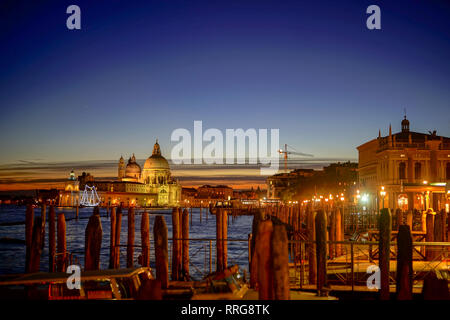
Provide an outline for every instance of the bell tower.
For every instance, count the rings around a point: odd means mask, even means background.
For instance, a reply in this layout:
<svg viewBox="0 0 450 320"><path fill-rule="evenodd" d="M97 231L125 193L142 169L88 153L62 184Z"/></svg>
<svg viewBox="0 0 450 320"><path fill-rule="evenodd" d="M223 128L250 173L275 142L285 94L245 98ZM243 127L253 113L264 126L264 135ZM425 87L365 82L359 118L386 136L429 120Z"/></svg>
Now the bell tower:
<svg viewBox="0 0 450 320"><path fill-rule="evenodd" d="M125 176L125 163L123 157L122 155L119 161L118 168L118 178L119 180L124 178Z"/></svg>

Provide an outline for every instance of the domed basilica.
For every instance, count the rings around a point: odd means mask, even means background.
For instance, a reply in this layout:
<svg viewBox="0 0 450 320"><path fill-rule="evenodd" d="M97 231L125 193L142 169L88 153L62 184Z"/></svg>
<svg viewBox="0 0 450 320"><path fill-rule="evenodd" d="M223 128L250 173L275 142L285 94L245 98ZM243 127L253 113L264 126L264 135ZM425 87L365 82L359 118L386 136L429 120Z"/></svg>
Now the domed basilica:
<svg viewBox="0 0 450 320"><path fill-rule="evenodd" d="M118 166L118 180L124 182L131 182L135 183L134 190L141 190L145 193L153 194L157 194L157 199L153 199L156 201L151 201L158 205L175 205L179 202L181 195L181 187L176 180L172 178L168 161L162 156L158 140L154 145L152 155L146 159L143 168L138 164L134 154L129 159L126 165L123 157L120 158Z"/></svg>
<svg viewBox="0 0 450 320"><path fill-rule="evenodd" d="M94 186L97 192L102 206L115 206L115 205L148 207L155 206L179 206L181 197L181 185L171 175L169 164L167 160L162 156L159 144L156 140L153 150L152 155L146 159L143 168L138 164L134 154L129 159L126 165L123 157L120 158L118 165L118 179L111 181L97 180L90 174L84 172L77 180L69 178L65 185L65 189L60 194L60 205L76 205L81 203L81 194L87 184L90 187Z"/></svg>

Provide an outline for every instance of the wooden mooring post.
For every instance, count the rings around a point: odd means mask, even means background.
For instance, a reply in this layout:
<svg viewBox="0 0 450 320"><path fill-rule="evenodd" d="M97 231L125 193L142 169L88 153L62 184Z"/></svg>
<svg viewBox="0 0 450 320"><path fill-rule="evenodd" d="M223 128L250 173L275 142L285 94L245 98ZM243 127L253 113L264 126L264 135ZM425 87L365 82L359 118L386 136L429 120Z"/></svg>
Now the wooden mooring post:
<svg viewBox="0 0 450 320"><path fill-rule="evenodd" d="M129 207L128 211L127 222L128 231L127 236L127 268L133 268L134 252L135 229L135 212L134 207Z"/></svg>
<svg viewBox="0 0 450 320"><path fill-rule="evenodd" d="M168 232L167 228L166 223L163 216L159 215L155 217L154 226L155 253L156 275L157 280L161 281L161 288L165 289L168 288L169 278L168 255Z"/></svg>
<svg viewBox="0 0 450 320"><path fill-rule="evenodd" d="M289 272L289 263L288 240L286 229L284 225L274 225L273 227L272 244L271 242L272 250L273 280L274 282L274 300L290 300Z"/></svg>
<svg viewBox="0 0 450 320"><path fill-rule="evenodd" d="M182 215L182 239L183 237L182 244L182 268L183 280L188 281L189 281L190 277L189 272L189 221L189 213L185 208Z"/></svg>
<svg viewBox="0 0 450 320"><path fill-rule="evenodd" d="M30 256L29 263L26 268L27 272L30 273L38 272L40 265L40 259L42 251L42 221L41 217L35 217L33 225L32 240L30 251Z"/></svg>
<svg viewBox="0 0 450 320"><path fill-rule="evenodd" d="M272 243L273 225L271 220L267 220L259 223L258 230L255 241L255 251L253 258L257 266L256 270L257 276L259 300L274 300L274 286L273 271L272 248Z"/></svg>
<svg viewBox="0 0 450 320"><path fill-rule="evenodd" d="M228 219L228 215L227 210L222 210L222 229L223 227L222 234L222 242L221 240L223 259L222 257L223 263L223 269L226 269L228 266L227 261L228 263L228 241L227 237L228 233L228 225L227 223Z"/></svg>
<svg viewBox="0 0 450 320"><path fill-rule="evenodd" d="M326 214L324 210L318 210L316 214L315 221L315 231L317 268L317 286L318 296L326 296L328 291L324 290L327 285L327 238L326 240L327 233L327 221Z"/></svg>
<svg viewBox="0 0 450 320"><path fill-rule="evenodd" d="M99 208L95 206L93 214L89 219L85 232L85 262L84 269L85 271L94 270L100 270L100 256L102 236L103 235L100 217Z"/></svg>
<svg viewBox="0 0 450 320"><path fill-rule="evenodd" d="M397 269L396 280L396 292L398 300L412 300L412 276L413 272L412 257L413 254L412 239L410 228L408 225L400 225L399 227L397 239Z"/></svg>
<svg viewBox="0 0 450 320"><path fill-rule="evenodd" d="M317 279L316 276L316 270L317 266L316 261L315 229L315 213L313 209L308 205L307 212L307 229L308 239L311 243L308 243L308 260L309 282L311 284L316 284Z"/></svg>
<svg viewBox="0 0 450 320"><path fill-rule="evenodd" d="M216 220L216 272L220 272L224 270L223 255L223 248L222 244L223 234L223 228L222 224L223 222L222 213L222 209L216 209L216 214L215 212Z"/></svg>
<svg viewBox="0 0 450 320"><path fill-rule="evenodd" d="M426 219L426 242L433 242L434 240L434 215L431 211L427 212ZM432 247L427 247L426 250L426 260L431 262L434 258L434 248Z"/></svg>
<svg viewBox="0 0 450 320"><path fill-rule="evenodd" d="M172 281L180 280L181 276L181 258L180 254L182 249L181 250L181 245L180 241L181 237L180 214L181 208L173 208L172 213L172 272L171 277Z"/></svg>
<svg viewBox="0 0 450 320"><path fill-rule="evenodd" d="M380 292L380 296L381 300L389 300L390 294L389 286L390 264L390 243L392 226L390 209L386 208L381 209L379 219L379 257L380 279L381 285Z"/></svg>
<svg viewBox="0 0 450 320"><path fill-rule="evenodd" d="M49 242L49 272L55 272L56 270L55 266L56 244L56 227L55 222L56 218L55 213L55 209L53 205L51 205L49 209L49 220L48 224Z"/></svg>
<svg viewBox="0 0 450 320"><path fill-rule="evenodd" d="M150 242L149 221L149 216L147 212L148 211L144 211L141 216L141 245L142 249L141 258L141 265L144 267L149 267L150 265Z"/></svg>
<svg viewBox="0 0 450 320"><path fill-rule="evenodd" d="M63 212L59 212L57 218L57 252L58 256L57 261L57 271L60 272L65 272L67 267L66 262L67 247L66 246L66 223L65 216Z"/></svg>

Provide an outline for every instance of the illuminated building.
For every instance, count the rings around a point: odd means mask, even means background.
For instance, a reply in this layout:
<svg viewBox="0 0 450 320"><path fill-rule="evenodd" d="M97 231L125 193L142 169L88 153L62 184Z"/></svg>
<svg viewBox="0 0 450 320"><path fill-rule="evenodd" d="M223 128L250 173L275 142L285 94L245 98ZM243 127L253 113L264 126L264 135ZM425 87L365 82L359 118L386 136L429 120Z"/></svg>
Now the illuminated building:
<svg viewBox="0 0 450 320"><path fill-rule="evenodd" d="M435 210L445 209L448 204L448 182L450 178L450 138L436 135L436 130L428 134L410 131L410 123L405 117L401 123L401 132L393 134L390 126L388 136L382 137L380 131L378 137L357 147L359 154L359 185L362 193L368 195L369 201L374 208L388 207L392 209L399 208L404 210L411 209L424 210L430 207Z"/></svg>
<svg viewBox="0 0 450 320"><path fill-rule="evenodd" d="M176 206L180 205L181 193L181 186L171 175L170 167L168 161L162 156L159 144L156 142L153 149L152 155L146 160L142 170L133 153L126 166L123 157L119 158L118 169L118 178L114 181L95 180L93 176L88 173L84 173L75 181L73 171L64 189L60 194L60 205L65 206L71 206L79 204L79 195L84 189L86 185L95 186L101 201L101 206L109 206L122 204L124 206ZM79 191L74 193L71 191Z"/></svg>

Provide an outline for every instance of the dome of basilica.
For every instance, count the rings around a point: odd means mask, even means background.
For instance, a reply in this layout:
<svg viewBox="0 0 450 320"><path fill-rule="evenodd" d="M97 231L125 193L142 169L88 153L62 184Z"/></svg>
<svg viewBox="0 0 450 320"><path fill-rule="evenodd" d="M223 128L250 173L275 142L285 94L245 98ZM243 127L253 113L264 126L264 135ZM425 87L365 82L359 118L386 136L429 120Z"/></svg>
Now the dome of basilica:
<svg viewBox="0 0 450 320"><path fill-rule="evenodd" d="M156 142L153 149L152 155L146 160L144 165L144 169L159 169L170 170L169 164L167 160L161 155L160 147L158 143L159 142Z"/></svg>
<svg viewBox="0 0 450 320"><path fill-rule="evenodd" d="M129 178L137 178L140 176L141 172L141 167L136 162L136 160L134 155L133 153L133 157L130 158L127 165L126 166L125 172L125 176Z"/></svg>

